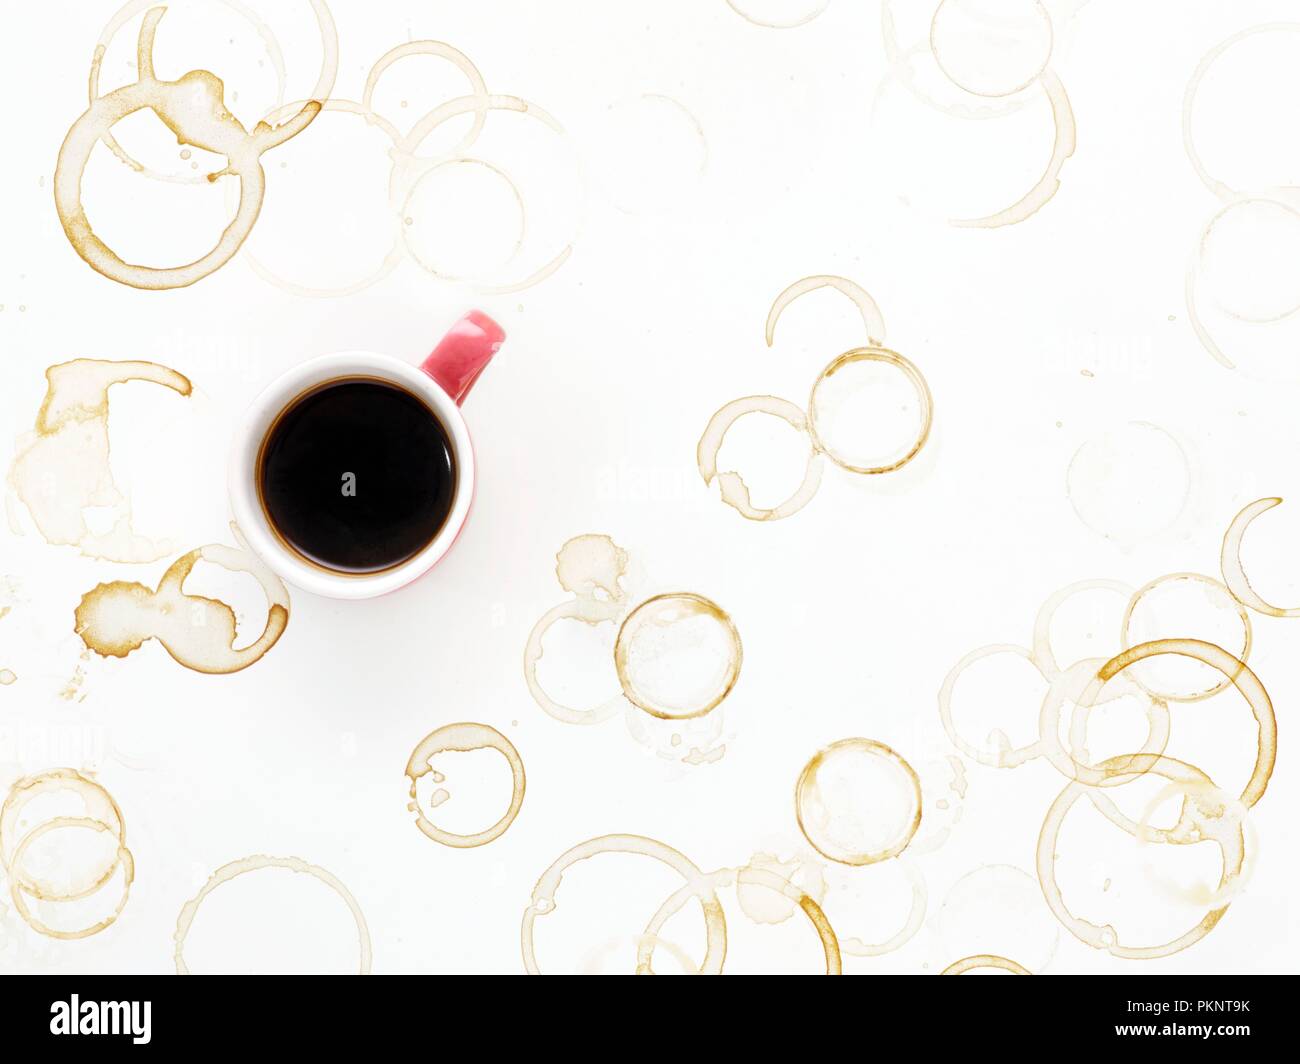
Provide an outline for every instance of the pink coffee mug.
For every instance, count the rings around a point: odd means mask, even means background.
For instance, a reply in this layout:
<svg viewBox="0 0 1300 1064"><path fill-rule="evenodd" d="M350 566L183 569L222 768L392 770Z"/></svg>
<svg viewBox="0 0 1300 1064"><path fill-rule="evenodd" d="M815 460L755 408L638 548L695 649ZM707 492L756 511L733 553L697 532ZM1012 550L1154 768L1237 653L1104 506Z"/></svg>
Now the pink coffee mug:
<svg viewBox="0 0 1300 1064"><path fill-rule="evenodd" d="M500 326L481 311L471 311L458 321L419 367L390 356L366 351L348 351L311 359L280 376L257 397L236 429L229 468L229 489L234 519L250 548L280 577L303 590L339 599L361 599L382 595L411 583L432 568L447 552L466 522L473 497L475 469L471 438L459 406L506 336ZM440 420L450 440L457 476L452 505L443 527L421 552L399 565L378 573L354 574L331 571L308 561L282 543L271 526L259 498L257 462L262 442L280 414L302 394L325 382L351 376L385 379L422 398Z"/></svg>

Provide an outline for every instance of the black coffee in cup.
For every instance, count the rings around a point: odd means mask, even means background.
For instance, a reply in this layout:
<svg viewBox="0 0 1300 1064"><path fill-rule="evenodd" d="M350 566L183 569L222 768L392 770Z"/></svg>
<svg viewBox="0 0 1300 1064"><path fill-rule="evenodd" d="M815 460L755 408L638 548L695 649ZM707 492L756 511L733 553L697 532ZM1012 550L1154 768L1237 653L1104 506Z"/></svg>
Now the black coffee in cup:
<svg viewBox="0 0 1300 1064"><path fill-rule="evenodd" d="M419 554L443 529L455 499L457 476L451 438L436 414L420 397L392 382L369 377L351 377L328 381L299 396L280 413L264 437L258 457L256 481L261 504L274 531L285 545L309 562L335 572L368 575L396 567Z"/></svg>

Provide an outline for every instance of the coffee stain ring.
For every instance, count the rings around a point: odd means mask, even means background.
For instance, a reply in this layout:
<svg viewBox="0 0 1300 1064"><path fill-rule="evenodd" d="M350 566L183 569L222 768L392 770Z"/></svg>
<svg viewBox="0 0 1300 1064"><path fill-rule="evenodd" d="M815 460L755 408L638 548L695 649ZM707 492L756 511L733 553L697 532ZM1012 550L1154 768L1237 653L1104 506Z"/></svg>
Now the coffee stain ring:
<svg viewBox="0 0 1300 1064"><path fill-rule="evenodd" d="M146 13L139 33L137 53L138 81L96 99L71 126L60 147L54 175L55 206L65 235L80 257L103 276L129 286L151 291L187 287L216 271L235 255L257 221L265 193L265 176L260 155L299 134L321 111L321 102L313 99L289 121L273 129L262 122L250 133L225 108L223 82L208 71L192 70L174 82L156 79L152 56L156 29L167 9L157 6ZM209 252L189 263L170 267L150 267L126 262L94 233L82 203L82 178L95 145L122 118L144 109L151 110L181 141L227 157L226 168L207 177L210 182L228 174L240 179L240 198L235 214Z"/></svg>
<svg viewBox="0 0 1300 1064"><path fill-rule="evenodd" d="M89 892L79 893L68 898L48 897L26 885L16 876L11 879L10 894L18 914L32 929L45 936L62 940L78 940L97 934L113 924L123 911L128 900L134 876L134 858L119 835L113 872L120 866L125 873L120 901L109 915L84 928L73 931L55 929L36 918L29 908L24 896L29 893L38 899L60 901L88 896ZM99 820L88 817L58 816L42 823L27 833L15 848L11 861L12 868L21 869L27 850L36 840L53 831L68 829L84 829L102 833L114 831L111 826ZM104 879L96 888L108 881Z"/></svg>
<svg viewBox="0 0 1300 1064"><path fill-rule="evenodd" d="M89 103L93 104L100 95L99 88L103 62L108 49L119 30L138 13L159 6L158 0L132 0L118 10L102 31L94 49L89 77ZM332 18L323 0L309 0L320 30L322 43L322 65L312 99L324 99L332 90L338 66L338 45L337 34ZM275 35L260 17L239 0L219 0L223 5L236 13L250 25L261 39L276 75L278 100L283 102L287 80L283 52ZM209 180L209 174L167 174L145 166L126 152L109 131L101 137L102 142L120 161L146 177L175 184L203 184Z"/></svg>
<svg viewBox="0 0 1300 1064"><path fill-rule="evenodd" d="M1221 569L1225 586L1239 603L1264 615L1281 618L1300 617L1300 608L1283 608L1272 605L1266 601L1254 590L1245 572L1241 559L1242 540L1248 527L1258 516L1282 503L1282 497L1261 498L1242 509L1234 518L1224 536L1221 552Z"/></svg>
<svg viewBox="0 0 1300 1064"><path fill-rule="evenodd" d="M0 810L0 863L13 885L32 895L48 901L71 901L81 899L95 893L112 878L120 863L121 851L115 851L112 860L82 886L61 889L30 874L22 867L9 847L7 838L17 827L17 821L23 809L33 800L48 792L70 792L78 795L84 807L84 818L102 824L124 845L125 841L125 819L113 796L100 784L71 769L53 769L34 776L24 777L13 783Z"/></svg>
<svg viewBox="0 0 1300 1064"><path fill-rule="evenodd" d="M784 21L766 20L750 14L744 11L737 0L726 0L729 7L738 15L755 26L772 29L790 29L799 27L807 24L818 18L828 7L831 0L816 0L816 4L804 14Z"/></svg>
<svg viewBox="0 0 1300 1064"><path fill-rule="evenodd" d="M690 893L700 901L706 936L706 951L698 970L698 974L720 974L725 959L727 940L725 914L710 880L692 861L679 851L655 839L636 835L607 835L590 839L571 848L554 861L538 880L533 890L530 903L524 913L521 929L521 945L525 969L530 974L541 974L535 954L534 927L536 918L554 912L557 906L556 895L564 875L571 866L605 852L636 854L652 858L674 870L685 880ZM650 959L654 949L643 941L638 946L637 974L651 974Z"/></svg>
<svg viewBox="0 0 1300 1064"><path fill-rule="evenodd" d="M359 974L369 974L372 962L372 945L367 923L356 899L341 881L327 870L296 857L277 857L265 855L252 855L229 863L214 871L194 898L184 904L178 916L174 936L174 957L176 972L180 975L191 974L183 955L184 944L200 905L219 886L247 873L270 868L283 869L311 876L330 888L345 902L355 921L359 943Z"/></svg>
<svg viewBox="0 0 1300 1064"><path fill-rule="evenodd" d="M1186 581L1201 584L1207 588L1223 592L1237 614L1243 629L1240 657L1241 668L1245 668L1244 662L1249 658L1253 640L1252 624L1245 607L1227 586L1209 577L1193 572L1178 572L1159 577L1149 582L1135 592L1127 605L1121 625L1120 645L1126 649L1130 646L1129 631L1134 612L1143 597L1161 585L1172 581ZM1134 681L1150 695L1170 702L1191 703L1205 700L1224 690L1234 682L1234 675L1223 671L1223 678L1208 689L1187 694L1157 690L1148 682L1144 682L1140 675L1134 675Z"/></svg>
<svg viewBox="0 0 1300 1064"><path fill-rule="evenodd" d="M640 603L623 620L616 638L614 656L617 673L624 695L633 705L656 718L675 721L699 718L708 714L725 700L739 679L743 657L743 649L739 633L729 614L713 601L701 595L689 592L674 592L656 595ZM679 711L666 709L640 690L633 678L633 648L637 635L649 626L664 627L692 617L709 617L724 633L728 646L725 669L707 700L701 705Z"/></svg>
<svg viewBox="0 0 1300 1064"><path fill-rule="evenodd" d="M795 786L795 814L800 831L817 852L827 859L843 865L862 866L877 863L900 855L912 841L921 823L923 807L922 791L918 775L906 760L885 744L865 738L845 738L832 743L816 753L803 768ZM913 812L899 828L892 841L879 850L868 852L853 852L819 837L821 832L812 829L808 804L815 799L820 800L817 774L822 765L834 754L847 750L860 751L892 765L906 782Z"/></svg>
<svg viewBox="0 0 1300 1064"><path fill-rule="evenodd" d="M402 227L399 214L395 211L391 244L382 261L368 276L349 284L330 287L304 285L284 278L262 263L249 247L243 246L243 257L249 266L261 279L293 295L310 298L343 298L363 291L387 277L402 262ZM361 118L370 126L376 127L386 134L395 150L401 141L401 134L394 125L363 102L331 98L322 103L322 112L356 115ZM302 100L279 106L264 116L263 121L273 122L283 114L290 114L302 105Z"/></svg>
<svg viewBox="0 0 1300 1064"><path fill-rule="evenodd" d="M562 138L567 138L567 131L549 112L527 100L515 96L491 94L485 97L475 94L446 101L422 117L406 134L394 154L394 163L390 185L390 200L405 202L405 193L432 168L447 160L454 152L433 159L416 155L416 151L431 134L444 123L463 114L498 110L521 114L538 122ZM522 279L504 284L478 284L480 291L495 294L509 294L532 287L557 271L571 256L577 238L576 234L544 264Z"/></svg>
<svg viewBox="0 0 1300 1064"><path fill-rule="evenodd" d="M717 479L722 501L747 519L757 521L770 521L783 519L801 510L817 492L822 476L821 454L815 445L810 447L803 480L793 494L775 507L766 508L753 506L748 488L738 471L718 471L717 459L728 431L743 416L753 413L767 414L781 419L800 432L808 432L809 423L802 409L787 400L772 396L750 396L730 401L718 410L709 420L697 446L697 466L706 486Z"/></svg>
<svg viewBox="0 0 1300 1064"><path fill-rule="evenodd" d="M945 968L940 974L947 976L963 975L973 970L982 969L999 969L1015 975L1032 975L1030 971L1018 963L1002 956L985 954L967 957L957 961Z"/></svg>
<svg viewBox="0 0 1300 1064"><path fill-rule="evenodd" d="M482 846L498 838L510 827L522 806L526 788L524 764L515 747L502 733L485 724L470 722L447 724L434 731L419 743L410 757L405 772L410 781L411 806L417 814L416 825L431 840L450 847L463 849ZM501 754L509 765L512 776L512 792L508 809L496 823L482 831L470 834L452 833L435 825L426 815L417 800L417 781L424 775L433 773L431 759L437 754L445 752L469 752L482 749L492 749Z"/></svg>
<svg viewBox="0 0 1300 1064"><path fill-rule="evenodd" d="M927 383L920 371L912 362L896 352L882 347L865 347L853 349L840 355L825 367L812 386L808 403L807 427L815 448L845 470L862 475L876 475L891 472L904 466L916 456L926 443L930 434L933 420L933 400ZM921 407L920 424L915 440L903 456L889 463L875 466L860 466L839 455L827 443L817 428L817 392L824 382L847 366L862 361L879 362L899 369L913 387Z"/></svg>
<svg viewBox="0 0 1300 1064"><path fill-rule="evenodd" d="M1137 947L1121 945L1117 930L1111 925L1099 925L1075 916L1068 907L1055 877L1056 851L1061 829L1067 814L1080 796L1090 790L1089 784L1076 780L1067 784L1049 808L1040 831L1036 852L1036 865L1040 887L1050 909L1065 928L1084 944L1123 959L1155 959L1179 952L1204 938L1219 922L1228 910L1228 903L1213 909L1184 934L1161 944ZM1098 767L1117 782L1127 783L1151 771L1171 781L1187 780L1195 784L1212 783L1206 774L1194 766L1160 755L1136 773L1128 767L1136 760L1145 760L1142 755L1129 754L1109 759ZM1223 868L1220 879L1220 891L1240 874L1244 858L1244 844L1239 820L1228 832L1206 835L1219 846Z"/></svg>
<svg viewBox="0 0 1300 1064"><path fill-rule="evenodd" d="M856 306L862 319L869 343L876 346L883 344L886 333L884 318L874 298L861 286L846 278L835 275L812 275L795 282L782 291L772 303L765 325L765 339L768 347L773 346L777 324L786 309L804 295L826 287L832 288L842 294Z"/></svg>

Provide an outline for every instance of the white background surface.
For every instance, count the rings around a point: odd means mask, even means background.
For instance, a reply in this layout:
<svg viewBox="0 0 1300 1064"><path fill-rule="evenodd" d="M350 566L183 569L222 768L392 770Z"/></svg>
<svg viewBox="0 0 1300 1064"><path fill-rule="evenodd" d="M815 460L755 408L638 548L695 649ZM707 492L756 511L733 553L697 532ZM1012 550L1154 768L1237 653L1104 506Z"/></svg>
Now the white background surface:
<svg viewBox="0 0 1300 1064"><path fill-rule="evenodd" d="M0 438L7 447L33 424L49 365L77 357L157 360L195 382L190 400L134 383L113 392L114 474L135 500L136 528L189 548L229 540L224 482L228 434L242 408L274 375L314 354L365 347L418 361L469 305L501 320L510 338L465 405L480 463L477 506L456 550L421 583L380 601L339 604L298 593L281 643L245 673L212 678L179 667L153 642L124 660L81 660L71 614L84 591L112 578L154 583L169 563L117 567L25 535L0 532L1 572L17 579L14 609L0 623L0 664L19 676L0 692L0 782L62 764L92 769L124 810L138 877L123 917L104 934L72 944L40 939L4 912L5 964L48 971L171 971L175 916L215 867L252 853L295 855L333 871L355 894L371 927L376 972L519 972L519 922L537 876L566 848L592 836L621 831L660 838L708 869L743 864L755 851L806 852L790 800L799 769L820 746L849 734L873 737L918 760L951 753L937 721L936 692L952 663L982 644L1028 641L1036 608L1056 588L1089 577L1143 583L1181 569L1216 575L1222 531L1246 502L1295 491L1297 432L1286 342L1250 372L1223 369L1196 342L1182 293L1188 256L1218 203L1193 172L1181 142L1182 91L1202 54L1240 28L1288 16L1285 3L1090 3L1058 26L1053 67L1070 93L1079 139L1055 199L1025 223L994 231L944 225L944 194L960 208L987 187L997 209L1031 185L1051 147L1046 109L1027 106L1010 151L963 129L964 147L899 134L872 104L886 75L878 4L841 1L798 30L760 29L719 0L331 4L341 45L336 96L357 98L372 61L406 39L446 40L474 59L492 91L522 95L555 115L588 165L583 222L570 262L535 289L499 296L439 281L406 260L379 285L344 299L303 299L263 281L241 257L189 289L151 294L116 285L86 267L65 240L52 204L51 174L64 132L83 109L91 51L113 3L9 4L0 49L7 107L0 263ZM532 703L519 664L531 625L565 595L553 579L554 553L567 538L607 532L634 557L637 591L694 590L726 606L745 640L744 672L725 706L726 757L688 769L647 754L618 718L591 729L558 724ZM872 292L888 323L888 343L919 365L935 395L935 435L905 480L865 482L829 467L817 498L789 521L754 525L721 504L694 471L694 446L711 412L736 396L766 392L802 403L819 368L864 337L853 307L827 291L798 302L765 349L762 323L777 292L808 273L844 274ZM1251 817L1260 855L1246 894L1203 942L1144 971L1277 971L1295 967L1296 792L1290 747L1297 622L1257 617L1251 664L1273 695L1282 734L1274 781ZM251 245L342 276L375 247L369 218L384 218L385 144L328 115L282 151ZM415 743L441 723L480 720L508 734L528 766L528 797L509 832L481 850L457 851L430 843L411 823L403 767ZM1041 815L1064 782L1045 762L1003 772L968 763L969 790L953 837L923 862L931 899L928 926L896 954L845 961L849 972L934 972L957 958L936 919L950 884L986 863L1031 871ZM345 970L356 961L347 912L309 884L269 872L268 885L234 885L195 925L190 968ZM1081 444L1135 419L1164 427L1190 456L1190 501L1176 525L1128 546L1081 523L1066 493L1066 467ZM248 122L275 102L257 37L217 3L177 3L157 44L160 75L214 69ZM610 934L634 935L675 883L630 860L589 869L540 942L561 970L566 949L580 962ZM196 254L218 230L175 190L106 163L97 216L141 256L178 247L193 224ZM1244 782L1254 750L1248 716L1232 691L1202 708L1216 725L1169 747L1232 789ZM708 142L707 169L696 182L691 138L606 137L612 106L647 93L669 95L693 112ZM816 944L798 918L775 932L753 929L727 894L738 970L816 970ZM1273 602L1300 598L1293 545L1300 518L1289 502L1254 530L1248 564ZM306 3L261 3L285 50L292 99L310 90L320 52ZM431 60L411 60L391 119L401 125L463 89L463 77ZM1268 124L1269 99L1227 87L1230 116L1299 161L1290 126ZM1140 968L1088 949L1062 931L1049 973ZM661 210L630 214L612 201L636 197L640 167L661 168L673 194ZM1037 701L987 688L982 712L1010 731L1036 719ZM491 755L466 760L464 802L505 803ZM830 916L842 935L889 928L892 896ZM258 591L215 573L210 586L238 597L249 637L262 628ZM126 81L129 47L105 68L105 88ZM82 663L86 679L72 701L59 696ZM896 163L933 180L898 187ZM610 141L647 158L607 157ZM548 206L528 205L544 233Z"/></svg>

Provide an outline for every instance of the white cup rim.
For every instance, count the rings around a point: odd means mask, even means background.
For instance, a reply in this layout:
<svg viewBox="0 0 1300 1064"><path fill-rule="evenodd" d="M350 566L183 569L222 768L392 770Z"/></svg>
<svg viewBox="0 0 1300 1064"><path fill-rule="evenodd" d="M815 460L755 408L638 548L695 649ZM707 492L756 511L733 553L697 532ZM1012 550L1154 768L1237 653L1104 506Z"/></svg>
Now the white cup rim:
<svg viewBox="0 0 1300 1064"><path fill-rule="evenodd" d="M472 445L466 423L456 402L425 371L399 358L367 350L352 350L323 355L304 362L274 379L250 405L235 430L230 454L228 484L234 520L250 549L281 578L299 589L330 598L356 600L387 594L411 583L432 568L450 549L466 521L473 498L475 469ZM298 397L321 383L349 377L379 378L400 385L427 402L448 432L457 474L451 509L441 530L425 548L406 562L378 573L349 574L330 571L306 560L283 544L272 528L260 502L256 481L257 461L262 442L277 416Z"/></svg>

